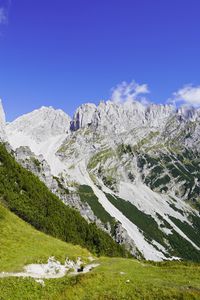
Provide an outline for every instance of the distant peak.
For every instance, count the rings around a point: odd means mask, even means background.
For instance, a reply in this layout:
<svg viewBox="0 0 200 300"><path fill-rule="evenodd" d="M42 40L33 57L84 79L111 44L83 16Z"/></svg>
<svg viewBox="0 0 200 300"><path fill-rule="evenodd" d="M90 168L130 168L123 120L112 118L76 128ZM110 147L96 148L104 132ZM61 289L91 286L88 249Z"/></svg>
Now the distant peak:
<svg viewBox="0 0 200 300"><path fill-rule="evenodd" d="M5 123L5 112L4 111L2 99L0 99L0 118L1 122Z"/></svg>
<svg viewBox="0 0 200 300"><path fill-rule="evenodd" d="M6 141L7 139L5 130L6 122L5 117L5 113L3 107L2 101L0 98L0 141Z"/></svg>
<svg viewBox="0 0 200 300"><path fill-rule="evenodd" d="M70 119L71 119L70 116L61 109L57 109L51 106L41 106L41 107L34 110L19 117L15 120L23 118L30 118L28 117L33 116L37 117L39 115L44 115L48 117L59 116L64 117Z"/></svg>

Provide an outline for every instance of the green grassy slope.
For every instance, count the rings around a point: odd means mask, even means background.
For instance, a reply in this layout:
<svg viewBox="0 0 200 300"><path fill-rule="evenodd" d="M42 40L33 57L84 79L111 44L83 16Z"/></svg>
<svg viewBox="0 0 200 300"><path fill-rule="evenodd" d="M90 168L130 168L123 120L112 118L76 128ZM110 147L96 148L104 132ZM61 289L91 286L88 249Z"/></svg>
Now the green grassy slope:
<svg viewBox="0 0 200 300"><path fill-rule="evenodd" d="M58 279L45 280L45 287L41 286L32 279L12 278L5 278L0 280L0 300L22 300L26 299L33 300L58 300L84 300L88 299L93 300L122 300L141 299L146 300L183 299L200 299L200 265L186 265L179 263L169 263L157 265L142 263L132 259L112 258L103 258L99 259L100 266L89 273L75 277L65 277Z"/></svg>
<svg viewBox="0 0 200 300"><path fill-rule="evenodd" d="M9 153L5 149L4 145L0 144L0 201L12 211L24 220L29 223L37 229L53 236L67 242L80 245L86 248L90 251L99 255L118 256L122 256L126 253L122 247L115 243L109 235L101 230L94 224L88 224L82 216L76 211L66 206L62 201L49 191L47 187L34 175L19 165Z"/></svg>
<svg viewBox="0 0 200 300"><path fill-rule="evenodd" d="M84 299L120 299L134 300L141 299L157 300L168 299L200 299L200 280L199 282L200 269L200 265L191 265L185 266L180 263L170 263L154 265L148 264L144 264L138 261L131 259L121 259L115 258L113 259L105 258L100 259L101 266L93 271L94 272L78 279L76 283L76 289L72 286L64 291L63 296L59 299L71 299L75 300Z"/></svg>
<svg viewBox="0 0 200 300"><path fill-rule="evenodd" d="M9 211L4 207L0 203L0 272L5 271L18 271L22 269L24 265L32 263L36 263L47 262L47 260L50 256L54 256L60 261L64 261L68 257L71 259L76 260L78 256L80 256L87 261L87 257L91 254L86 249L59 240L36 230L31 226Z"/></svg>

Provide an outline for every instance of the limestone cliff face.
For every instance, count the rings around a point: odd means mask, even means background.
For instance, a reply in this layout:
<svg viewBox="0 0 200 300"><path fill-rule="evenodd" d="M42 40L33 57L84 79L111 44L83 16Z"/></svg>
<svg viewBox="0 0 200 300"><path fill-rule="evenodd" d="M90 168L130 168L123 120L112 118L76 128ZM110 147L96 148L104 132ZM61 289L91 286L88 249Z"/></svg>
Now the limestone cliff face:
<svg viewBox="0 0 200 300"><path fill-rule="evenodd" d="M175 113L174 107L170 105L157 105L153 104L147 107L138 102L126 102L122 104L118 103L115 103L111 101L102 102L97 106L91 103L85 104L80 106L75 113L71 123L71 128L74 132L80 128L84 128L87 126L91 126L96 129L103 130L110 132L120 133L126 131L142 126L159 127L163 125L169 117Z"/></svg>

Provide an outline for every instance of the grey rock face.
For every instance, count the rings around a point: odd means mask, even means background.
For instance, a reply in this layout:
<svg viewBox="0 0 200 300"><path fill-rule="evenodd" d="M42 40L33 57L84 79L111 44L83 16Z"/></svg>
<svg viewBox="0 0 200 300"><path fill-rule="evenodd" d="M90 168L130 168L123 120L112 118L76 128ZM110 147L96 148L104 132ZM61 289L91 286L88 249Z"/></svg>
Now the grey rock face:
<svg viewBox="0 0 200 300"><path fill-rule="evenodd" d="M75 192L70 192L67 187L63 179L58 177L52 176L50 167L42 155L37 156L31 151L29 147L25 146L21 146L15 150L14 154L17 161L25 168L30 171L38 177L41 181L45 183L49 190L58 196L65 204L78 210L85 219L92 222L98 222L100 227L104 228L102 224L98 220L91 209L88 205L81 202L79 195Z"/></svg>
<svg viewBox="0 0 200 300"><path fill-rule="evenodd" d="M105 102L101 102L98 107L93 104L86 104L79 107L76 112L71 123L71 129L76 130L89 126L107 131L113 131L114 128L115 133L120 133L127 130L129 131L134 128L140 126L146 125L148 124L152 127L158 127L164 123L174 112L174 107L170 105L157 105L153 104L147 107L138 102L130 102L122 104L114 103L110 101Z"/></svg>
<svg viewBox="0 0 200 300"><path fill-rule="evenodd" d="M39 177L39 179L45 183L50 190L55 190L57 186L56 180L52 177L51 170L48 164L45 160L42 155L37 156L31 151L29 147L25 146L21 146L15 150L15 156L17 161L24 167Z"/></svg>
<svg viewBox="0 0 200 300"><path fill-rule="evenodd" d="M62 134L66 134L69 130L71 118L61 110L56 110L51 107L41 107L41 108L23 116L18 118L14 121L7 125L7 130L10 137L18 132L22 133L28 137L31 137L34 141L39 143L54 137Z"/></svg>
<svg viewBox="0 0 200 300"><path fill-rule="evenodd" d="M5 115L1 99L0 100L0 140L1 142L5 142L7 140L6 131L6 124Z"/></svg>
<svg viewBox="0 0 200 300"><path fill-rule="evenodd" d="M127 232L122 226L120 223L117 223L115 230L115 235L114 237L116 242L120 244L125 245L125 247L134 257L138 258L142 258L140 253L139 253L137 248L134 242L130 237Z"/></svg>

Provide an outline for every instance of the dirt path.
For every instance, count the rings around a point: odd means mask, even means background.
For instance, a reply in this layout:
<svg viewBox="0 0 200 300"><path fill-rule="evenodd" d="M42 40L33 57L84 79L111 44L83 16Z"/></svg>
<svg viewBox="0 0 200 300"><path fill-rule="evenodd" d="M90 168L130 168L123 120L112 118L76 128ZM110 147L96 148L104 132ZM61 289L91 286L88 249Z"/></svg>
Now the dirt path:
<svg viewBox="0 0 200 300"><path fill-rule="evenodd" d="M92 263L87 265L82 268L81 265L82 265L81 260L77 260L76 264L72 261L66 260L65 264L63 265L61 264L53 258L49 258L48 263L46 264L35 264L29 265L25 267L23 272L1 272L0 274L0 278L13 277L22 277L24 278L29 277L37 279L47 279L60 278L66 275L73 276L90 272L93 268L95 268L100 265L96 263Z"/></svg>

